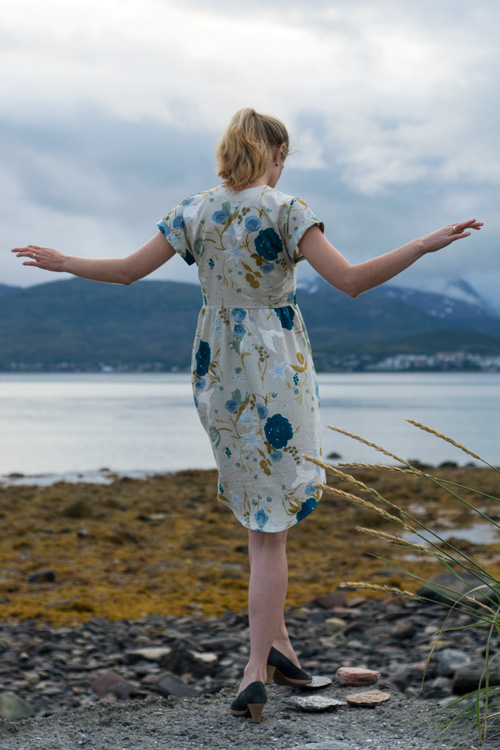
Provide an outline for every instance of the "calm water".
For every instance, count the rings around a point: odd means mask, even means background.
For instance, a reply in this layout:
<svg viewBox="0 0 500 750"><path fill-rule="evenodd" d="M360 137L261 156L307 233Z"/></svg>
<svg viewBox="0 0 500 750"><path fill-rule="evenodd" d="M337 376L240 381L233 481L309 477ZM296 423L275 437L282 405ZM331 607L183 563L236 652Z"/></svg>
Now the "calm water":
<svg viewBox="0 0 500 750"><path fill-rule="evenodd" d="M213 467L214 463L208 439L199 423L193 403L188 375L168 374L29 374L25 375L0 375L0 475L16 472L30 475L90 471L106 467L119 472L139 470L157 472L199 467ZM319 375L322 409L324 455L336 450L344 460L379 462L386 459L372 449L331 431L325 425L332 424L357 433L407 458L416 458L434 465L448 459L464 464L470 459L457 449L407 424L404 420L409 417L425 423L463 443L493 464L500 465L500 377L498 373L474 374L360 374Z"/></svg>

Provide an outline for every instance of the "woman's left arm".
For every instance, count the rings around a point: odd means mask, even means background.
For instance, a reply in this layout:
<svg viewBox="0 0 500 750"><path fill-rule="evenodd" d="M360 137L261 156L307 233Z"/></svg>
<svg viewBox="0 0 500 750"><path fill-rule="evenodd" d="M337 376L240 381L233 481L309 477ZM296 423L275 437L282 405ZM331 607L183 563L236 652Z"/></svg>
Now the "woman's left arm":
<svg viewBox="0 0 500 750"><path fill-rule="evenodd" d="M158 268L175 255L175 250L159 231L155 236L136 251L123 258L88 258L66 255L54 249L33 245L12 249L17 257L29 258L22 264L56 272L66 272L82 278L109 283L118 283L128 285L148 275Z"/></svg>

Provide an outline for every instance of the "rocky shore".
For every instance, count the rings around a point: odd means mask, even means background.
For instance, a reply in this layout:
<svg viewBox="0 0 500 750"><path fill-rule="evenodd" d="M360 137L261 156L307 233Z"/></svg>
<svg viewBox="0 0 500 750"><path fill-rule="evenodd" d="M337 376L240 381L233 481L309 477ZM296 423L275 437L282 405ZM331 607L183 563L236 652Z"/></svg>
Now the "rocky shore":
<svg viewBox="0 0 500 750"><path fill-rule="evenodd" d="M42 736L44 726L64 736L49 748L70 748L63 738L82 721L86 724L78 743L89 748L105 748L99 731L87 727L104 711L108 723L129 711L131 725L138 710L169 733L169 748L253 747L220 739L210 745L213 732L211 710L220 712L224 732L243 732L257 739L260 730L244 720L232 718L227 709L248 654L248 621L245 611L217 618L152 616L134 621L111 621L96 616L76 628L51 626L33 621L0 623L0 712L5 718L0 723L0 747L27 749L27 737ZM317 690L271 686L262 728L270 721L303 732L288 744L273 743L273 747L299 747L315 741L314 734L305 728L320 722L324 748L377 747L374 732L393 728L394 740L405 738L404 748L446 747L469 748L478 742L477 731L471 723L449 727L439 739L439 724L458 712L448 706L459 696L474 690L481 678L487 634L484 628L467 628L473 621L470 615L456 610L439 636L447 611L442 605L402 599L346 599L344 591L334 591L288 613L289 628L304 666L315 674L333 678L333 684ZM363 668L380 672L379 680L368 689L388 693L389 701L372 709L351 708L345 698L368 688L342 684L335 678L339 667ZM289 699L298 694L341 700L343 705L317 714L303 713ZM170 723L176 711L199 732L197 745L183 721ZM498 747L498 737L492 724L488 736L488 748ZM500 684L500 674L492 667L489 684ZM498 653L498 635L490 643L490 655ZM373 741L366 745L358 744L371 733ZM417 718L417 724L402 726ZM124 747L143 747L135 743Z"/></svg>
<svg viewBox="0 0 500 750"><path fill-rule="evenodd" d="M108 486L57 484L51 487L12 486L0 488L1 547L0 602L0 747L4 750L75 750L150 750L155 747L178 750L276 747L285 750L374 750L480 747L477 729L472 723L439 726L466 706L449 705L478 686L486 658L490 660L490 685L500 684L497 666L498 636L474 625L474 617L457 607L441 633L448 610L440 603L337 588L342 580L363 580L416 591L419 587L401 567L429 581L442 571L428 555L412 555L377 538L361 536L354 530L357 524L392 531L391 525L342 499L325 497L317 511L290 533L290 588L288 619L291 634L304 667L333 681L317 691L272 685L261 725L231 716L228 710L248 654L248 620L244 610L247 578L246 545L240 528L215 499L215 472L191 471L148 479L118 479ZM486 542L473 514L434 485L407 475L365 470L352 473L447 536L492 571L499 569L500 545L492 529ZM497 476L494 471L449 466L439 469L445 480L495 495ZM339 668L373 670L381 674L372 685L341 684L336 678ZM365 691L383 693L384 702L371 709L349 705L346 699ZM317 696L328 701L317 714L306 711L291 698ZM478 497L472 489L462 494L495 518L497 502ZM490 720L485 749L496 750L500 743L494 719Z"/></svg>

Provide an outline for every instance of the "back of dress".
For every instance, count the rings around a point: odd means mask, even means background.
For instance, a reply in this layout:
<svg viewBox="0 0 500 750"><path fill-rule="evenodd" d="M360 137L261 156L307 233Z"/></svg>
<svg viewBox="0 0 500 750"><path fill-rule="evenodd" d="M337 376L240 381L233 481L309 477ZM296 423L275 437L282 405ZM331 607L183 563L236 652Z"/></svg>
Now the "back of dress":
<svg viewBox="0 0 500 750"><path fill-rule="evenodd" d="M195 401L202 423L210 438L219 470L219 500L230 507L245 527L272 532L284 530L308 515L317 504L321 493L312 486L324 477L318 468L301 458L301 453L321 456L319 411L316 378L307 334L300 311L295 302L296 262L301 259L298 243L308 228L321 222L302 201L265 186L234 192L221 185L186 199L157 224L159 229L188 264L197 263L204 304L200 313L193 351L192 378Z"/></svg>

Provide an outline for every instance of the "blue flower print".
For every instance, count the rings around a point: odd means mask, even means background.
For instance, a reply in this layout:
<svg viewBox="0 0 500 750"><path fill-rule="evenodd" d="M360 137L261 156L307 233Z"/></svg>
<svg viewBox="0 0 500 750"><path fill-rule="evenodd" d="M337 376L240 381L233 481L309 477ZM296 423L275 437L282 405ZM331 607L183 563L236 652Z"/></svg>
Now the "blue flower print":
<svg viewBox="0 0 500 750"><path fill-rule="evenodd" d="M261 404L257 404L257 409L258 415L260 419L265 419L268 415L268 408Z"/></svg>
<svg viewBox="0 0 500 750"><path fill-rule="evenodd" d="M196 374L203 378L208 372L210 363L211 353L210 347L209 343L204 341L200 341L198 351L196 354Z"/></svg>
<svg viewBox="0 0 500 750"><path fill-rule="evenodd" d="M275 414L275 415L267 419L264 429L267 439L270 445L277 450L278 450L286 446L293 436L293 430L289 421L280 414Z"/></svg>
<svg viewBox="0 0 500 750"><path fill-rule="evenodd" d="M237 338L241 338L245 335L246 331L245 327L240 323L236 323L233 328L233 335Z"/></svg>
<svg viewBox="0 0 500 750"><path fill-rule="evenodd" d="M295 315L295 311L292 307L288 306L286 307L274 308L275 312L280 320L282 327L288 330L293 330L293 322Z"/></svg>
<svg viewBox="0 0 500 750"><path fill-rule="evenodd" d="M261 228L262 222L258 217L254 216L248 216L245 220L245 226L248 231L252 232L256 231Z"/></svg>
<svg viewBox="0 0 500 750"><path fill-rule="evenodd" d="M227 221L228 217L229 219L229 214L225 211L221 210L217 210L212 216L212 218L217 224L222 224Z"/></svg>
<svg viewBox="0 0 500 750"><path fill-rule="evenodd" d="M271 272L275 266L275 264L273 263L266 263L262 265L260 270L265 274L267 274L271 273Z"/></svg>
<svg viewBox="0 0 500 750"><path fill-rule="evenodd" d="M214 262L212 258L210 258L209 261L209 265L212 270L214 267Z"/></svg>
<svg viewBox="0 0 500 750"><path fill-rule="evenodd" d="M283 454L281 451L273 451L270 455L271 460L272 462L277 463L282 460Z"/></svg>
<svg viewBox="0 0 500 750"><path fill-rule="evenodd" d="M205 386L206 386L206 382L205 378L201 378L203 379L196 381L195 386L196 390L200 391L204 390Z"/></svg>
<svg viewBox="0 0 500 750"><path fill-rule="evenodd" d="M313 482L309 482L305 488L304 492L308 495L312 495L317 492L317 490L314 486L314 484Z"/></svg>
<svg viewBox="0 0 500 750"><path fill-rule="evenodd" d="M269 517L265 512L263 509L261 509L255 513L254 516L256 522L259 527L259 528L263 528L269 519Z"/></svg>
<svg viewBox="0 0 500 750"><path fill-rule="evenodd" d="M236 412L240 406L239 402L234 399L230 399L225 402L225 406L226 410L232 413Z"/></svg>
<svg viewBox="0 0 500 750"><path fill-rule="evenodd" d="M170 226L164 221L157 225L158 226L160 230L165 237L167 237L171 232Z"/></svg>
<svg viewBox="0 0 500 750"><path fill-rule="evenodd" d="M290 304L296 304L296 296L295 291L291 291L288 295L287 298L287 302Z"/></svg>
<svg viewBox="0 0 500 750"><path fill-rule="evenodd" d="M247 314L245 310L240 308L235 308L232 312L232 316L235 321L239 322L245 319L246 315Z"/></svg>
<svg viewBox="0 0 500 750"><path fill-rule="evenodd" d="M301 505L301 509L296 513L297 522L299 522L311 513L318 504L318 502L315 498L311 497L303 501Z"/></svg>
<svg viewBox="0 0 500 750"><path fill-rule="evenodd" d="M186 198L182 203L183 206L189 206L194 200L193 196L188 198Z"/></svg>
<svg viewBox="0 0 500 750"><path fill-rule="evenodd" d="M172 225L174 229L181 230L183 229L185 225L184 221L183 214L178 214L175 218Z"/></svg>
<svg viewBox="0 0 500 750"><path fill-rule="evenodd" d="M273 261L278 258L278 253L283 252L283 242L279 236L273 228L268 228L264 230L261 230L255 240L255 247L256 251L264 260Z"/></svg>

